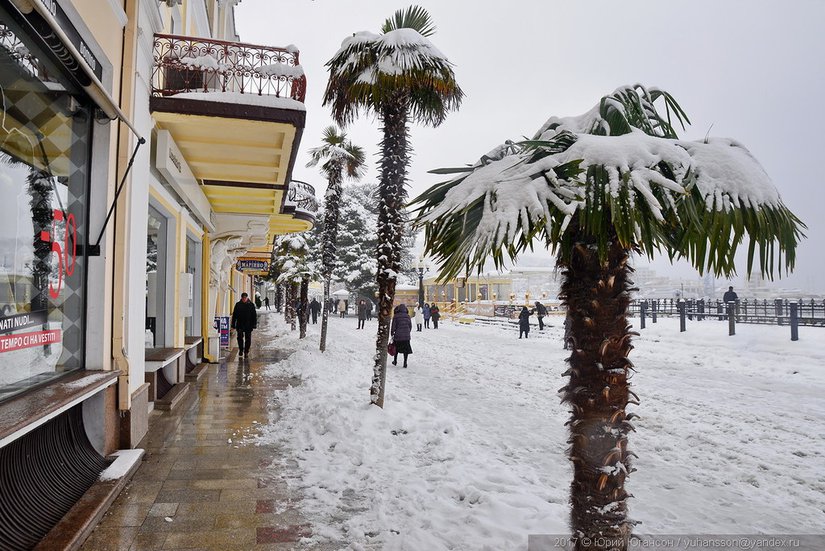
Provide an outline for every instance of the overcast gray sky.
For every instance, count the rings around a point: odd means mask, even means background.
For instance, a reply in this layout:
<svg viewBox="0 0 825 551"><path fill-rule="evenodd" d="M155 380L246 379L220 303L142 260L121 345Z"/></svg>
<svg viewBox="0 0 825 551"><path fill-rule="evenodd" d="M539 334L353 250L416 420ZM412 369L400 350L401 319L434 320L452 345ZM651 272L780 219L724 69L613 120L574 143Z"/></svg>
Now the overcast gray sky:
<svg viewBox="0 0 825 551"><path fill-rule="evenodd" d="M674 95L694 123L680 137L697 140L707 135L735 138L748 147L772 177L787 206L808 225L807 238L800 247L795 275L778 283L783 287L800 287L825 293L825 192L821 164L825 156L825 1L819 0L696 0L689 2L636 1L472 0L425 0L416 3L427 9L438 27L431 40L455 65L456 78L466 94L463 105L438 128L413 127L412 142L415 152L410 169L411 197L441 180L427 170L471 163L502 141L532 135L549 116L581 115L603 96L623 84L640 83L665 89ZM410 3L381 0L243 0L236 9L237 28L243 42L276 46L297 45L308 80L307 123L293 177L314 184L320 198L325 186L318 170L305 168L308 149L319 144L322 129L331 123L328 109L320 105L328 74L324 66L347 36L362 29L378 33L385 19ZM378 120L366 117L346 130L353 141L367 150L371 164L368 179L378 179L375 164L380 136ZM654 269L687 276L690 269L657 262ZM740 274L745 272L744 260L738 265Z"/></svg>

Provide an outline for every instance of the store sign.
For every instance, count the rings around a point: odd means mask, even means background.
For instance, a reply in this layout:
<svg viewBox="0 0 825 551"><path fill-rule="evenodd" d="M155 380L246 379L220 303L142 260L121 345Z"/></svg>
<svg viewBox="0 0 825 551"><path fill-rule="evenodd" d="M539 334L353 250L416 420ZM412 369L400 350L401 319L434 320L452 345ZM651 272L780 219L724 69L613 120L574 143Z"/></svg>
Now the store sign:
<svg viewBox="0 0 825 551"><path fill-rule="evenodd" d="M42 0L42 4L52 15L60 28L80 54L82 59L75 59L58 36L44 19L35 10L24 15L48 46L66 67L70 71L82 82L89 80L82 71L79 64L84 63L88 66L98 79L102 81L102 66L60 5L54 0Z"/></svg>
<svg viewBox="0 0 825 551"><path fill-rule="evenodd" d="M38 311L36 312L20 314L4 317L0 317L0 335L15 331L43 325L47 323L47 311Z"/></svg>
<svg viewBox="0 0 825 551"><path fill-rule="evenodd" d="M243 272L261 272L265 273L269 271L269 262L264 260L241 259L237 261L236 270Z"/></svg>
<svg viewBox="0 0 825 551"><path fill-rule="evenodd" d="M0 336L0 353L29 348L59 343L62 341L62 331L58 329L56 330L41 331L10 335Z"/></svg>
<svg viewBox="0 0 825 551"><path fill-rule="evenodd" d="M187 163L183 154L174 141L169 131L160 129L157 134L156 145L156 157L155 161L156 167L175 191L203 224L210 230L214 230L214 222L212 216L211 205L202 188L191 169Z"/></svg>
<svg viewBox="0 0 825 551"><path fill-rule="evenodd" d="M214 328L218 331L220 338L220 348L229 349L230 327L230 316L216 316L214 319Z"/></svg>

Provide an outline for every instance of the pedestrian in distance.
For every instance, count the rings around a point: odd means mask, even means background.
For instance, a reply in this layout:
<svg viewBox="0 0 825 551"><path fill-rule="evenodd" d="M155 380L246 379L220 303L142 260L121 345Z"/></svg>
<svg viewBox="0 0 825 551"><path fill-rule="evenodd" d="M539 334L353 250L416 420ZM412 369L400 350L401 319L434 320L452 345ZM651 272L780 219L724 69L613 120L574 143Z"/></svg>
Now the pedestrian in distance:
<svg viewBox="0 0 825 551"><path fill-rule="evenodd" d="M255 305L248 297L248 293L241 293L241 300L235 304L231 318L231 327L236 330L239 351L238 356L240 358L248 356L251 344L251 338L252 332L257 326L257 314Z"/></svg>
<svg viewBox="0 0 825 551"><path fill-rule="evenodd" d="M431 310L430 306L428 303L424 303L423 310L424 327L426 328L430 328Z"/></svg>
<svg viewBox="0 0 825 551"><path fill-rule="evenodd" d="M321 310L321 305L317 298L313 297L312 301L310 303L310 311L312 319L312 324L317 324L317 319L319 314Z"/></svg>
<svg viewBox="0 0 825 551"><path fill-rule="evenodd" d="M373 316L373 312L374 306L371 300L366 300L367 306L367 321L371 321Z"/></svg>
<svg viewBox="0 0 825 551"><path fill-rule="evenodd" d="M430 313L433 324L433 329L438 329L438 324L440 317L440 312L439 307L434 303L430 308Z"/></svg>
<svg viewBox="0 0 825 551"><path fill-rule="evenodd" d="M347 306L344 300L339 300L338 303L338 307L339 317L341 318L345 318L346 314Z"/></svg>
<svg viewBox="0 0 825 551"><path fill-rule="evenodd" d="M404 304L399 304L394 310L394 314L391 326L391 332L392 342L395 344L396 350L392 364L397 366L398 353L403 354L403 368L408 367L407 362L408 355L412 353L412 349L410 344L412 327L412 323L407 308Z"/></svg>
<svg viewBox="0 0 825 551"><path fill-rule="evenodd" d="M358 325L357 329L364 329L367 316L368 307L365 300L361 299L358 304Z"/></svg>
<svg viewBox="0 0 825 551"><path fill-rule="evenodd" d="M731 303L738 303L738 297L737 293L733 290L733 286L729 286L728 291L723 294L723 300L725 312L727 312L728 304ZM727 320L729 316L725 315L721 319Z"/></svg>
<svg viewBox="0 0 825 551"><path fill-rule="evenodd" d="M414 312L415 316L415 323L417 328L417 332L421 332L424 321L423 310L423 306L419 303L415 308Z"/></svg>
<svg viewBox="0 0 825 551"><path fill-rule="evenodd" d="M535 301L535 312L537 316L539 328L540 332L544 327L543 319L547 314L547 308L539 301Z"/></svg>
<svg viewBox="0 0 825 551"><path fill-rule="evenodd" d="M523 334L525 339L528 338L529 333L530 329L530 323L529 318L532 314L530 310L528 310L527 306L523 306L521 311L519 315L519 339L521 339Z"/></svg>
<svg viewBox="0 0 825 551"><path fill-rule="evenodd" d="M268 296L264 298L264 303L266 310L270 310L270 300Z"/></svg>
<svg viewBox="0 0 825 551"><path fill-rule="evenodd" d="M572 320L568 312L565 317L564 326L564 344L563 349L568 350L571 346L570 339L572 336Z"/></svg>

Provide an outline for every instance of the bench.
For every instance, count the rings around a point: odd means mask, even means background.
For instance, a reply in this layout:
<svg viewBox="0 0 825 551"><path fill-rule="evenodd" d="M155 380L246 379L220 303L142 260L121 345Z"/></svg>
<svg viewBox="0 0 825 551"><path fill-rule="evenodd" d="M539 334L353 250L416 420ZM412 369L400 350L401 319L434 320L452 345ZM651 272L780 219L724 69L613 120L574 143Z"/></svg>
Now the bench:
<svg viewBox="0 0 825 551"><path fill-rule="evenodd" d="M159 410L172 410L189 391L189 383L184 382L185 378L185 367L184 348L146 348L145 353L145 382L150 384L148 400Z"/></svg>
<svg viewBox="0 0 825 551"><path fill-rule="evenodd" d="M206 373L207 365L202 362L203 354L203 338L199 336L185 337L185 344L184 346L185 352L184 356L185 360L185 380L196 382Z"/></svg>

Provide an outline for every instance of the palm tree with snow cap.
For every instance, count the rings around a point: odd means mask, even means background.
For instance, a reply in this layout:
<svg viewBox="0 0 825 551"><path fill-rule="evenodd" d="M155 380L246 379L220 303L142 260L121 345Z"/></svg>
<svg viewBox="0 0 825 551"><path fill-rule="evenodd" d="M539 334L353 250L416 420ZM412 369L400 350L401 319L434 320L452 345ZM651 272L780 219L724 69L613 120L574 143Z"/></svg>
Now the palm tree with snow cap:
<svg viewBox="0 0 825 551"><path fill-rule="evenodd" d="M323 130L322 146L310 150L310 160L307 164L308 168L323 163L320 168L327 178L327 188L325 196L324 205L321 270L324 279L323 304L328 304L330 297L330 286L336 258L336 246L343 188L342 187L344 175L355 180L361 179L365 171L365 154L362 148L351 143L344 132L339 132L335 126L329 126ZM320 345L320 351L325 352L328 322L328 309L324 308L322 314Z"/></svg>
<svg viewBox="0 0 825 551"><path fill-rule="evenodd" d="M330 76L324 97L324 105L331 105L333 118L341 127L351 123L363 112L377 114L382 123L383 134L380 167L377 261L378 307L378 327L370 399L373 404L383 407L390 318L395 293L396 277L401 269L401 244L404 233L407 171L411 149L408 142L410 120L436 127L444 121L448 112L459 107L463 94L455 79L451 63L427 38L434 33L435 28L428 12L416 5L403 10L396 11L393 17L386 20L379 35L368 32L357 33L343 41L340 49L327 64Z"/></svg>
<svg viewBox="0 0 825 551"><path fill-rule="evenodd" d="M418 209L416 223L426 229L426 252L440 264L440 278L450 278L461 272L481 268L490 256L498 267L539 241L555 254L563 279L560 293L572 323L566 385L560 391L570 407L570 459L575 470L571 490L571 526L576 550L626 549L633 522L627 519L625 480L631 470L627 438L634 415L626 410L639 400L628 384L633 333L627 319L632 288L630 254L643 254L650 258L663 249L670 259L685 258L699 271L728 276L735 273L734 253L748 234L747 272L750 276L758 248L758 268L767 277L793 270L796 247L805 225L785 206L766 172L744 146L731 139L679 140L673 125L690 123L685 113L669 93L636 85L618 88L581 117L550 118L531 140L518 143L507 142L468 167L432 171L453 177L429 189L411 203Z"/></svg>

